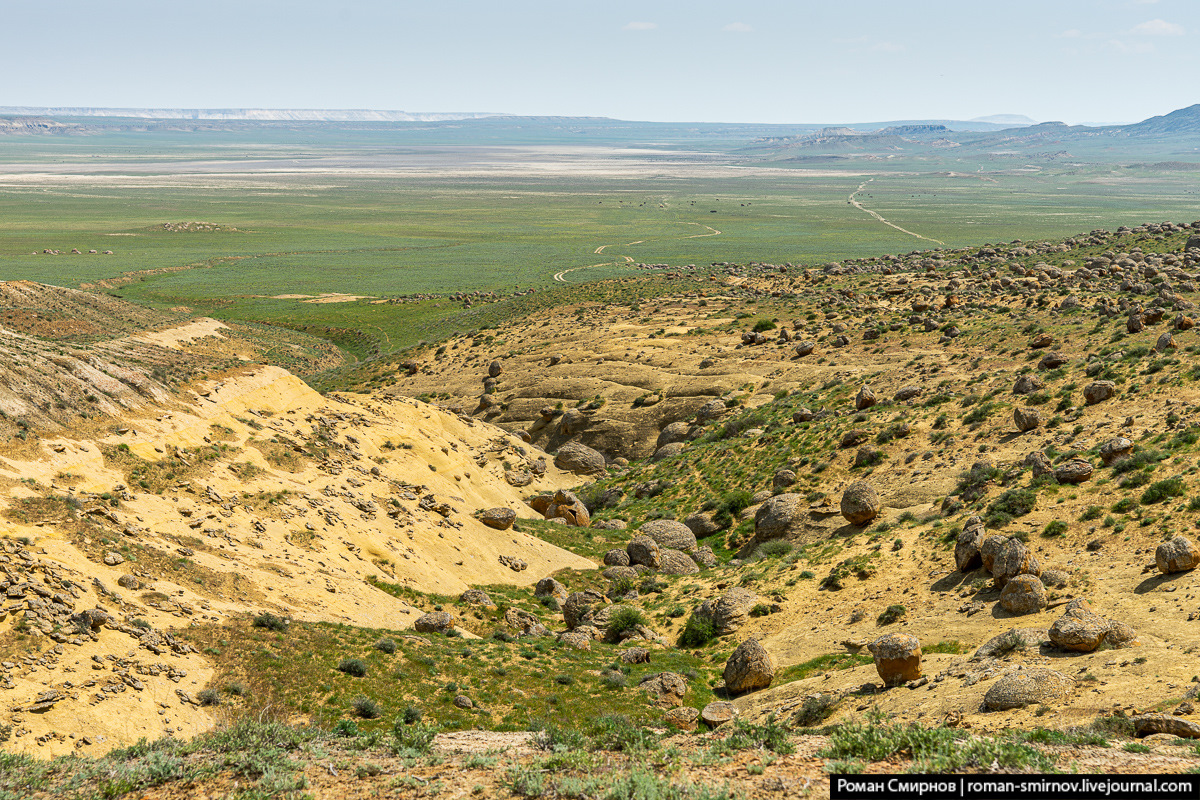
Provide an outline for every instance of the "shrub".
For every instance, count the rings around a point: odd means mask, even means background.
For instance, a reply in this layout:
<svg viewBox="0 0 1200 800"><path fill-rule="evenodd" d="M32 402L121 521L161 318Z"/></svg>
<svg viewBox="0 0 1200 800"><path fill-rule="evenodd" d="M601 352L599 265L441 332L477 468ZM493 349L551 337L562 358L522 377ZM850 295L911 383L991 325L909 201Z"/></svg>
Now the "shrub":
<svg viewBox="0 0 1200 800"><path fill-rule="evenodd" d="M902 618L906 615L906 608L902 605L894 604L888 606L877 618L877 624L881 626L894 623Z"/></svg>
<svg viewBox="0 0 1200 800"><path fill-rule="evenodd" d="M765 749L781 754L789 754L795 752L795 747L789 739L786 731L782 725L778 723L773 714L761 725L755 725L743 720L737 720L732 730L725 739L725 745L734 750Z"/></svg>
<svg viewBox="0 0 1200 800"><path fill-rule="evenodd" d="M420 708L412 704L408 704L401 713L397 720L397 724L402 723L406 725L410 725L415 724L421 721L423 713Z"/></svg>
<svg viewBox="0 0 1200 800"><path fill-rule="evenodd" d="M754 332L760 333L775 329L776 325L773 321L766 319L760 319L754 324L753 329Z"/></svg>
<svg viewBox="0 0 1200 800"><path fill-rule="evenodd" d="M375 645L376 649L388 654L394 654L396 650L396 643L391 639L385 638L378 641Z"/></svg>
<svg viewBox="0 0 1200 800"><path fill-rule="evenodd" d="M356 722L350 719L341 719L334 727L333 731L335 735L343 737L358 737L361 732Z"/></svg>
<svg viewBox="0 0 1200 800"><path fill-rule="evenodd" d="M607 634L611 637L615 638L628 631L634 631L640 626L646 625L647 621L642 611L633 607L626 606L618 609L611 615L607 627Z"/></svg>
<svg viewBox="0 0 1200 800"><path fill-rule="evenodd" d="M1101 507L1092 505L1088 507L1079 517L1080 521L1088 521L1098 519L1103 515L1103 510Z"/></svg>
<svg viewBox="0 0 1200 800"><path fill-rule="evenodd" d="M397 721L393 730L398 748L424 753L429 751L434 741L437 731L435 726L416 723L405 725Z"/></svg>
<svg viewBox="0 0 1200 800"><path fill-rule="evenodd" d="M382 715L382 708L377 702L364 696L357 696L351 702L351 706L357 715L364 719L379 719Z"/></svg>
<svg viewBox="0 0 1200 800"><path fill-rule="evenodd" d="M699 648L704 646L717 637L715 628L711 620L693 615L689 619L680 635L679 642L680 647Z"/></svg>
<svg viewBox="0 0 1200 800"><path fill-rule="evenodd" d="M368 668L366 662L361 659L353 658L350 658L341 660L336 669L341 672L356 677L363 677L367 674Z"/></svg>
<svg viewBox="0 0 1200 800"><path fill-rule="evenodd" d="M284 618L278 616L269 612L265 612L256 616L253 621L253 626L279 632L285 631L288 625L288 621Z"/></svg>
<svg viewBox="0 0 1200 800"><path fill-rule="evenodd" d="M841 704L841 697L835 694L820 693L806 698L801 707L793 716L791 721L798 726L809 728L814 727L827 719L835 713Z"/></svg>
<svg viewBox="0 0 1200 800"><path fill-rule="evenodd" d="M218 692L214 689L210 688L206 688L197 693L197 699L201 706L214 706L220 704L220 698Z"/></svg>
<svg viewBox="0 0 1200 800"><path fill-rule="evenodd" d="M1036 493L1029 489L1016 488L1006 491L989 505L985 517L985 524L989 527L1002 527L1014 518L1026 515L1034 509L1037 497Z"/></svg>
<svg viewBox="0 0 1200 800"><path fill-rule="evenodd" d="M1169 498L1183 496L1186 490L1183 480L1179 477L1175 477L1155 482L1149 486L1141 496L1140 501L1143 505L1153 504Z"/></svg>
<svg viewBox="0 0 1200 800"><path fill-rule="evenodd" d="M624 674L616 670L610 670L602 674L600 681L605 688L616 690L625 688L628 684L628 679Z"/></svg>
<svg viewBox="0 0 1200 800"><path fill-rule="evenodd" d="M769 615L771 611L770 607L766 604L762 603L758 603L753 606L749 612L749 615L753 617L761 617Z"/></svg>
<svg viewBox="0 0 1200 800"><path fill-rule="evenodd" d="M1049 537L1060 536L1066 534L1068 527L1067 523L1061 520L1056 519L1048 523L1044 528L1041 535L1045 537Z"/></svg>
<svg viewBox="0 0 1200 800"><path fill-rule="evenodd" d="M780 557L788 555L793 549L792 543L781 539L775 539L760 544L756 549L756 554L760 557L764 558L769 557Z"/></svg>

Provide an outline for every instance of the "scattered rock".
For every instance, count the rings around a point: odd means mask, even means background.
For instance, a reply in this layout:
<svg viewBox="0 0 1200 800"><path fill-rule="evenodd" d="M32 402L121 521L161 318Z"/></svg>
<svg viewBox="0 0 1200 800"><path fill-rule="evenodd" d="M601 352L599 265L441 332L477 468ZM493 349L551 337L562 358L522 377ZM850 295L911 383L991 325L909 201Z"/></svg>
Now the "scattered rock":
<svg viewBox="0 0 1200 800"><path fill-rule="evenodd" d="M685 551L695 548L697 544L696 536L688 526L675 520L661 519L646 521L641 527L640 534L652 538L661 548L671 548Z"/></svg>
<svg viewBox="0 0 1200 800"><path fill-rule="evenodd" d="M442 611L440 612L432 612L424 614L415 621L414 626L415 630L422 633L446 633L454 627L454 616L449 612Z"/></svg>
<svg viewBox="0 0 1200 800"><path fill-rule="evenodd" d="M852 484L844 491L841 499L840 508L843 517L852 524L862 526L877 517L883 506L878 495L874 488L864 481L859 481Z"/></svg>
<svg viewBox="0 0 1200 800"><path fill-rule="evenodd" d="M516 512L511 509L502 507L496 507L483 510L479 515L479 520L488 527L498 530L506 530L512 527L516 519Z"/></svg>
<svg viewBox="0 0 1200 800"><path fill-rule="evenodd" d="M717 635L722 636L734 633L746 622L750 611L759 601L758 595L745 587L735 586L717 598L710 598L699 605L693 612L694 617L711 622Z"/></svg>
<svg viewBox="0 0 1200 800"><path fill-rule="evenodd" d="M999 602L1004 610L1015 615L1023 615L1037 612L1045 608L1048 603L1045 587L1042 582L1037 576L1029 574L1019 574L1007 582L1002 590Z"/></svg>
<svg viewBox="0 0 1200 800"><path fill-rule="evenodd" d="M765 648L755 639L747 639L738 646L727 661L724 671L724 678L727 690L735 695L768 687L773 679L775 671L774 661Z"/></svg>
<svg viewBox="0 0 1200 800"><path fill-rule="evenodd" d="M995 682L985 695L984 702L990 710L1006 710L1023 707L1034 704L1057 705L1069 699L1076 685L1072 679L1058 672L1042 667L1027 667L1009 673Z"/></svg>
<svg viewBox="0 0 1200 800"><path fill-rule="evenodd" d="M873 655L877 671L886 687L896 686L921 677L920 661L922 653L919 640L915 636L899 633L883 635L869 644L868 649Z"/></svg>
<svg viewBox="0 0 1200 800"><path fill-rule="evenodd" d="M732 721L737 718L738 712L733 703L722 701L714 701L705 706L700 715L703 722L712 729Z"/></svg>
<svg viewBox="0 0 1200 800"><path fill-rule="evenodd" d="M1113 381L1105 380L1091 382L1084 389L1084 397L1086 405L1094 405L1109 399L1116 395L1116 385Z"/></svg>
<svg viewBox="0 0 1200 800"><path fill-rule="evenodd" d="M1169 574L1183 572L1193 569L1200 564L1200 549L1188 538L1181 536L1177 536L1172 539L1159 545L1156 550L1156 566L1162 574Z"/></svg>
<svg viewBox="0 0 1200 800"><path fill-rule="evenodd" d="M761 542L787 537L801 523L807 502L802 495L791 493L784 493L772 497L762 502L755 513L755 540Z"/></svg>
<svg viewBox="0 0 1200 800"><path fill-rule="evenodd" d="M1158 713L1150 713L1132 717L1131 720L1137 737L1143 737L1154 734L1168 734L1174 736L1191 739L1200 739L1200 724L1177 716Z"/></svg>
<svg viewBox="0 0 1200 800"><path fill-rule="evenodd" d="M578 474L589 475L596 475L604 472L606 463L603 455L597 451L578 442L569 442L560 447L555 457L554 465L560 469Z"/></svg>
<svg viewBox="0 0 1200 800"><path fill-rule="evenodd" d="M1014 422L1019 432L1026 432L1038 428L1043 422L1042 416L1038 410L1034 408L1024 407L1016 407L1014 410Z"/></svg>
<svg viewBox="0 0 1200 800"><path fill-rule="evenodd" d="M876 395L865 383L860 389L855 398L855 408L860 411L868 409L875 405L877 401Z"/></svg>

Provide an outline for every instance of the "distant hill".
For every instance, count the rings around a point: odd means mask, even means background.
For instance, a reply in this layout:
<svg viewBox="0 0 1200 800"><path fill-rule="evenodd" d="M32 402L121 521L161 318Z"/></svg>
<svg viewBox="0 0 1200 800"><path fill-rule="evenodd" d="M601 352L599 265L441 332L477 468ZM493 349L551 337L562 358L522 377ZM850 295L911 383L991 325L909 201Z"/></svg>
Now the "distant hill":
<svg viewBox="0 0 1200 800"><path fill-rule="evenodd" d="M359 109L181 109L64 107L0 107L0 115L22 116L79 117L105 117L149 119L288 121L349 122L419 122L475 119L507 115L488 112L415 113L402 111Z"/></svg>
<svg viewBox="0 0 1200 800"><path fill-rule="evenodd" d="M1020 126L1037 124L1037 121L1032 119L1027 116L1018 114L996 114L972 118L971 122L981 122L992 123L1015 127Z"/></svg>
<svg viewBox="0 0 1200 800"><path fill-rule="evenodd" d="M1165 115L1152 117L1139 123L1119 127L1124 129L1129 135L1149 135L1156 136L1182 134L1200 134L1200 103L1174 111Z"/></svg>

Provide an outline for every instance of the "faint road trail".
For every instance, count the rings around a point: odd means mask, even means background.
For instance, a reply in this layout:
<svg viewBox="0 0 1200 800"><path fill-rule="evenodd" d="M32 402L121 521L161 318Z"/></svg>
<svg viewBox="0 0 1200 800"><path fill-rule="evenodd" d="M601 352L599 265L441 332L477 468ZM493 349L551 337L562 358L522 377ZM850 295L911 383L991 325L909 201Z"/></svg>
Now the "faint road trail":
<svg viewBox="0 0 1200 800"><path fill-rule="evenodd" d="M901 232L914 237L941 245L946 244L940 240L934 239L903 228L889 221L876 212L866 208L854 197L863 190L869 182L873 181L873 177L866 180L852 193L848 196L848 203L857 209L870 215L879 221Z"/></svg>
<svg viewBox="0 0 1200 800"><path fill-rule="evenodd" d="M604 262L606 263L582 266L568 269L556 273L552 278L558 282L567 283L565 276L571 272L592 267L607 266L616 262ZM710 226L695 222L688 222L683 224L696 225L705 229L709 232L681 237L685 239L719 236L722 232ZM593 250L594 254L602 254L606 248L617 245L602 245ZM627 243L624 247L642 244L647 240L638 240ZM634 263L634 259L627 255L619 256L627 263Z"/></svg>

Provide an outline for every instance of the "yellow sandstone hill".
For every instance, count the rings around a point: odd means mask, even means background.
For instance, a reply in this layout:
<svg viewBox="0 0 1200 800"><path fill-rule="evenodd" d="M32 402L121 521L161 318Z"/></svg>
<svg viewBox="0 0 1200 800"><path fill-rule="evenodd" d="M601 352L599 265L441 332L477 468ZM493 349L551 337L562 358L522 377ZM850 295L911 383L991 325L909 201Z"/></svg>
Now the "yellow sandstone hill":
<svg viewBox="0 0 1200 800"><path fill-rule="evenodd" d="M538 450L496 427L407 399L319 395L290 373L276 367L247 367L195 385L169 408L160 403L134 412L105 435L79 440L66 434L0 460L0 496L5 520L0 540L0 725L13 726L6 748L48 756L77 749L101 751L145 737L190 736L214 724L194 695L212 677L203 653L163 632L195 621L216 622L249 612L399 629L409 627L421 613L367 579L425 592L458 594L473 584L530 584L559 569L595 564L526 534L487 528L472 515L482 508L507 507L521 517L535 517L522 495L574 483ZM518 490L505 481L507 469L532 473L535 482Z"/></svg>

